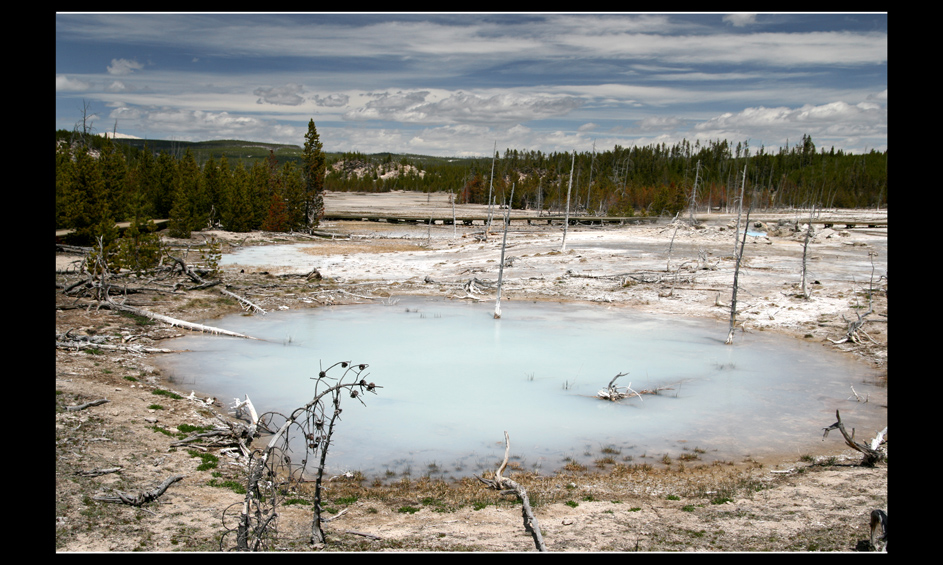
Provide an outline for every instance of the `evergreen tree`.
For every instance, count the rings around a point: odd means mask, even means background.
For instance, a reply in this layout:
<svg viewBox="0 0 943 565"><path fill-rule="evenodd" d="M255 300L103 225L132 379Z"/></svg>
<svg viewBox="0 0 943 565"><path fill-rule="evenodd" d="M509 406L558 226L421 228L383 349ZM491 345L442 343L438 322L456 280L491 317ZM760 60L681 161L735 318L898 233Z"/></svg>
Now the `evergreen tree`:
<svg viewBox="0 0 943 565"><path fill-rule="evenodd" d="M252 230L252 215L248 197L250 181L250 176L242 161L239 161L233 171L228 201L223 218L224 225L227 230L235 232L246 232Z"/></svg>
<svg viewBox="0 0 943 565"><path fill-rule="evenodd" d="M66 226L74 230L74 239L79 243L86 245L93 245L96 235L103 235L99 232L110 221L113 227L114 221L108 208L108 200L105 193L105 184L102 178L98 160L91 156L86 148L80 146L75 153L74 173L72 177L72 183L64 193Z"/></svg>
<svg viewBox="0 0 943 565"><path fill-rule="evenodd" d="M305 205L305 215L308 226L317 227L324 213L324 203L323 198L325 171L325 157L322 151L323 145L320 140L313 119L309 122L304 144L302 177L304 183Z"/></svg>
<svg viewBox="0 0 943 565"><path fill-rule="evenodd" d="M161 151L158 155L156 162L156 172L155 177L156 183L151 187L152 191L149 195L149 199L154 207L154 213L157 218L169 218L171 213L171 209L174 203L175 185L175 181L177 173L177 161L168 153Z"/></svg>
<svg viewBox="0 0 943 565"><path fill-rule="evenodd" d="M288 217L288 229L296 231L306 229L304 189L300 175L298 170L291 161L287 161L283 166L281 172L281 179L280 183Z"/></svg>
<svg viewBox="0 0 943 565"><path fill-rule="evenodd" d="M68 224L68 215L67 211L68 201L68 194L71 189L74 182L75 168L72 157L72 153L71 146L66 142L57 143L56 156L56 186L55 190L56 224L56 229L65 228Z"/></svg>
<svg viewBox="0 0 943 565"><path fill-rule="evenodd" d="M108 210L114 220L124 220L127 215L126 205L128 193L127 179L128 175L128 168L124 155L118 151L115 143L109 138L104 138L101 143L98 161L102 176L104 196Z"/></svg>

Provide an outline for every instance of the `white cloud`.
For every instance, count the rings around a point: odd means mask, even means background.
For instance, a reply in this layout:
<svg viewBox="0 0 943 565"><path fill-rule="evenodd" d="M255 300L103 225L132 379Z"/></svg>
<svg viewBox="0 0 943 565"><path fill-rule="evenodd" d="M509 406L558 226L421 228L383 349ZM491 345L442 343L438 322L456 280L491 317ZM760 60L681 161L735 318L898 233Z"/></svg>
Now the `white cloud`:
<svg viewBox="0 0 943 565"><path fill-rule="evenodd" d="M306 100L301 95L303 92L303 87L299 84L286 84L282 86L267 88L258 88L254 91L254 95L259 96L257 104L267 104L297 106L301 104Z"/></svg>
<svg viewBox="0 0 943 565"><path fill-rule="evenodd" d="M63 75L56 75L56 92L85 91L92 87L88 82L76 79L72 79Z"/></svg>
<svg viewBox="0 0 943 565"><path fill-rule="evenodd" d="M331 94L325 97L322 97L318 95L314 96L313 100L318 107L339 107L346 106L349 100L349 96L342 94Z"/></svg>
<svg viewBox="0 0 943 565"><path fill-rule="evenodd" d="M736 14L729 14L724 16L723 21L731 24L735 27L742 27L756 23L756 14L742 13L738 13Z"/></svg>
<svg viewBox="0 0 943 565"><path fill-rule="evenodd" d="M682 121L678 117L664 116L651 116L643 119L638 122L638 127L643 131L650 131L670 129L675 129L681 125Z"/></svg>
<svg viewBox="0 0 943 565"><path fill-rule="evenodd" d="M111 66L110 64L107 68L108 73L114 75L127 75L131 74L135 71L143 68L143 65L134 60L120 59L112 59Z"/></svg>
<svg viewBox="0 0 943 565"><path fill-rule="evenodd" d="M824 146L836 140L858 143L863 139L886 139L887 117L886 108L868 101L853 105L840 101L817 105L805 105L796 108L782 107L769 108L763 107L747 108L737 113L724 113L697 124L694 128L697 138L724 138L729 140L750 138L770 141L772 145L781 145L788 139L798 140L802 135L808 134L820 145Z"/></svg>
<svg viewBox="0 0 943 565"><path fill-rule="evenodd" d="M580 106L581 102L574 97L519 93L505 93L488 96L482 96L459 91L442 97L431 96L429 91L400 92L377 94L363 106L345 113L343 118L351 120L389 120L407 123L435 123L450 124L461 123L508 124L563 115Z"/></svg>

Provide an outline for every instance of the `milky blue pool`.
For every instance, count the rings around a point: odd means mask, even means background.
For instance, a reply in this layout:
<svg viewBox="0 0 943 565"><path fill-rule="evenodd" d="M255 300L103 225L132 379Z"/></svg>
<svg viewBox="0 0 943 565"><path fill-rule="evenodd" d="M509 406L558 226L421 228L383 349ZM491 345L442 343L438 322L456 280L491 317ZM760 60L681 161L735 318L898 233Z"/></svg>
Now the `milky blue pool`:
<svg viewBox="0 0 943 565"><path fill-rule="evenodd" d="M262 341L195 335L174 340L173 347L191 350L163 361L178 386L217 396L227 404L248 394L260 412L275 410L286 414L311 400L319 368L344 360L370 364L368 380L382 386L377 395L365 395L366 406L347 398L327 461L332 472L357 469L368 475L409 470L416 476L433 470L449 475L465 475L495 468L504 454L503 433L510 433L512 455L525 467L552 472L570 458L591 464L606 446L617 451L616 461L653 462L702 449L701 459L737 460L779 453L801 455L822 448L822 428L831 424L837 407L848 425L869 438L886 424L886 389L870 384L875 376L869 368L818 344L807 343L766 332L738 333L734 345L724 345L726 324L651 316L627 309L590 305L503 301L501 320L492 319L494 305L410 297L393 304L352 305L223 318L211 324L268 340ZM637 390L670 387L656 394L614 403L593 398L619 372L630 373L616 382ZM843 442L831 436L825 441L839 451ZM856 402L850 386L862 397L871 397L868 403Z"/></svg>

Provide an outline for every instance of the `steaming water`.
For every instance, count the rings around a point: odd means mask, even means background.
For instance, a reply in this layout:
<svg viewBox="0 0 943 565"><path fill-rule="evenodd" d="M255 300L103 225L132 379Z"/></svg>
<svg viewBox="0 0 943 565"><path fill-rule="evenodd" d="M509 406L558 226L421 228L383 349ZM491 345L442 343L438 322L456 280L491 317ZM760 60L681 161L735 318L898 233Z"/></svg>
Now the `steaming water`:
<svg viewBox="0 0 943 565"><path fill-rule="evenodd" d="M377 395L365 394L366 407L347 397L327 462L332 471L359 470L368 475L407 469L424 474L430 469L460 475L495 468L503 456L505 429L511 437L511 453L527 468L558 469L567 457L590 463L608 446L620 451L617 460L670 457L699 448L702 459L731 459L777 453L804 454L822 446L822 428L832 423L838 407L844 421L869 438L886 424L886 390L867 383L875 377L869 369L820 346L765 333L737 334L735 344L723 345L727 325L713 322L658 318L630 310L581 305L504 301L502 319L493 319L493 304L471 304L420 298L404 298L394 305L354 305L226 318L212 324L269 340L255 341L214 336L192 336L175 340L174 347L191 350L165 362L181 386L216 396L228 404L248 394L259 412L276 411L286 414L312 400L318 370L339 361L369 364L367 380L381 386ZM613 403L593 397L619 372L629 372L615 383L638 390L672 387L659 393ZM840 450L843 442L829 435L830 446ZM851 388L870 402L856 403Z"/></svg>

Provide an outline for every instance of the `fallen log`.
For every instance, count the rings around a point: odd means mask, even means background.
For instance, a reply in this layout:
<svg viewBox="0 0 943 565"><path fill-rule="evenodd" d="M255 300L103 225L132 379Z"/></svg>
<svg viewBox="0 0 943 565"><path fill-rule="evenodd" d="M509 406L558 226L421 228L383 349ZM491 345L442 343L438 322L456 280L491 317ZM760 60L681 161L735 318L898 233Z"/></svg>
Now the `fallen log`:
<svg viewBox="0 0 943 565"><path fill-rule="evenodd" d="M167 489L174 483L184 478L184 475L173 475L152 490L133 495L116 490L115 496L96 496L92 499L104 502L129 504L133 506L138 507L155 500L164 494Z"/></svg>
<svg viewBox="0 0 943 565"><path fill-rule="evenodd" d="M110 402L108 399L101 399L95 400L78 405L68 406L66 408L67 411L77 411L86 409L93 406L96 406Z"/></svg>
<svg viewBox="0 0 943 565"><path fill-rule="evenodd" d="M267 312L259 306L253 303L247 299L232 292L225 289L219 289L219 292L225 295L235 299L244 305L246 310L253 310L264 315Z"/></svg>
<svg viewBox="0 0 943 565"><path fill-rule="evenodd" d="M81 476L93 477L108 474L114 473L122 471L122 467L113 467L111 468L99 468L86 471L76 471L75 474Z"/></svg>
<svg viewBox="0 0 943 565"><path fill-rule="evenodd" d="M154 313L141 309L107 300L101 303L101 307L110 308L131 313L168 324L175 327L179 327L203 333L209 333L257 340L258 338L219 328L185 321Z"/></svg>

